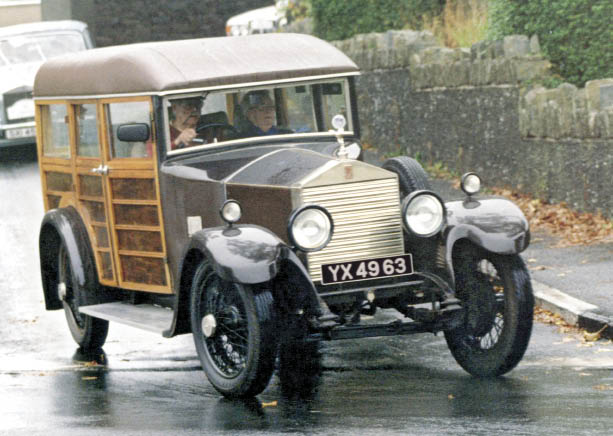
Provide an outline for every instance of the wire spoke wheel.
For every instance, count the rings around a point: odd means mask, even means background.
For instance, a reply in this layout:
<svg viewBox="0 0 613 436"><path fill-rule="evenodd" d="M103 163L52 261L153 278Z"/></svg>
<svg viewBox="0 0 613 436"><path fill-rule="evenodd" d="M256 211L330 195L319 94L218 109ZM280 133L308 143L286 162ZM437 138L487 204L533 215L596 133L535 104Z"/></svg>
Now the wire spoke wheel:
<svg viewBox="0 0 613 436"><path fill-rule="evenodd" d="M256 395L265 389L272 375L277 348L277 339L274 333L275 321L275 312L272 295L268 289L258 289L257 293L250 286L224 281L217 275L206 261L202 261L196 271L192 285L190 299L192 331L196 347L203 369L212 385L225 396L233 398L242 398Z"/></svg>
<svg viewBox="0 0 613 436"><path fill-rule="evenodd" d="M473 375L483 377L500 375L509 371L519 363L527 347L531 333L533 308L534 303L529 275L523 262L518 255L503 256L492 253L476 247L465 245L460 256L454 259L454 266L456 273L456 293L462 302L465 312L464 324L453 330L444 332L447 342L454 357L463 368Z"/></svg>

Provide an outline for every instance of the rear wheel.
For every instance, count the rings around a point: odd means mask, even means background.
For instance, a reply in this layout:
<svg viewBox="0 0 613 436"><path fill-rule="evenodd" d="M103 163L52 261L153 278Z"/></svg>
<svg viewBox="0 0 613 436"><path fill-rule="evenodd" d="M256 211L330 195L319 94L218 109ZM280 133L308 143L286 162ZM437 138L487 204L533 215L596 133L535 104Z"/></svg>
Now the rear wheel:
<svg viewBox="0 0 613 436"><path fill-rule="evenodd" d="M254 396L262 392L267 386L273 373L278 341L274 329L276 318L273 298L271 292L265 289L255 293L251 286L227 282L218 277L207 262L203 261L197 269L191 289L190 305L191 309L191 326L198 355L204 371L212 385L226 397L241 398Z"/></svg>
<svg viewBox="0 0 613 436"><path fill-rule="evenodd" d="M456 290L458 298L462 300L466 313L463 325L444 334L451 352L456 360L466 371L475 376L486 377L502 375L516 366L523 357L531 335L534 301L529 274L519 255L497 255L472 246L466 246L462 256L454 260L454 266L456 273Z"/></svg>
<svg viewBox="0 0 613 436"><path fill-rule="evenodd" d="M70 255L65 245L61 243L58 254L58 289L65 313L69 328L74 340L83 350L88 351L95 350L101 347L105 342L108 332L108 321L81 314L78 307L83 304L86 296L87 288L81 287L75 279L71 266Z"/></svg>

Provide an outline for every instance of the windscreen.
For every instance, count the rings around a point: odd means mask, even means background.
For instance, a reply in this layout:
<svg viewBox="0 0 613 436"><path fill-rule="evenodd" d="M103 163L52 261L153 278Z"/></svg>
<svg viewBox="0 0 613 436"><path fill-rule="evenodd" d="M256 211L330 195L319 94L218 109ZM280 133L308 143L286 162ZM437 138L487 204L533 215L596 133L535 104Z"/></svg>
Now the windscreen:
<svg viewBox="0 0 613 436"><path fill-rule="evenodd" d="M50 58L64 54L85 50L85 42L81 34L74 32L63 32L59 33L49 33L30 35L19 35L0 40L0 66L5 65L17 64L35 62L42 62Z"/></svg>
<svg viewBox="0 0 613 436"><path fill-rule="evenodd" d="M173 96L167 100L169 145L170 150L229 141L283 135L299 135L320 134L333 129L331 121L334 116L343 115L347 121L346 131L352 130L351 115L347 80L343 78L323 82L264 87L203 93L196 95Z"/></svg>

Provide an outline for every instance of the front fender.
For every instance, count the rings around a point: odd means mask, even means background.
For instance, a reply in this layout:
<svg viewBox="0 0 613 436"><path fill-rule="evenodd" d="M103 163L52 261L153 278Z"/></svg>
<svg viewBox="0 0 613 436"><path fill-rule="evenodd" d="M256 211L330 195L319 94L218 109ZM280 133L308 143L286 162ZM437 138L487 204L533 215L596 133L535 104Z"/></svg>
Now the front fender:
<svg viewBox="0 0 613 436"><path fill-rule="evenodd" d="M286 244L273 233L266 229L255 225L241 225L228 228L217 228L202 230L194 234L190 240L188 251L195 249L201 251L212 265L216 273L224 280L246 284L262 283L270 280L277 275L279 268L279 261Z"/></svg>
<svg viewBox="0 0 613 436"><path fill-rule="evenodd" d="M60 244L64 244L69 254L69 260L76 286L85 288L88 284L95 283L97 279L95 267L91 258L91 250L86 230L77 212L72 207L53 209L46 213L42 221L39 237L39 246L42 281L46 310L62 309L62 305L57 292L57 261Z"/></svg>
<svg viewBox="0 0 613 436"><path fill-rule="evenodd" d="M493 197L476 199L471 198L461 201L454 201L446 203L448 224L444 234L445 240L447 265L452 266L452 253L454 244L461 239L467 239L476 245L494 253L503 254L518 254L528 247L530 239L529 224L522 211L512 202L504 198Z"/></svg>
<svg viewBox="0 0 613 436"><path fill-rule="evenodd" d="M189 332L189 294L194 273L200 261L205 257L220 278L229 281L253 285L267 282L277 284L273 288L278 304L290 313L296 313L303 309L305 314L320 315L320 302L315 288L306 269L298 257L285 243L269 230L255 225L238 225L231 228L219 228L205 229L195 233L186 248L181 267L179 294L172 328L163 335L168 337Z"/></svg>

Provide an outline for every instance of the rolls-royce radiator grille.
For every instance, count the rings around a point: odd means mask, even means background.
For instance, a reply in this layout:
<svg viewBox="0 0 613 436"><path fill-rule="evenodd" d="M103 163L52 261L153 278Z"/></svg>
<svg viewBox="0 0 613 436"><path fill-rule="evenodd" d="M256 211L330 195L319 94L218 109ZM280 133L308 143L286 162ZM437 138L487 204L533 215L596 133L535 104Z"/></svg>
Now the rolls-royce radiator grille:
<svg viewBox="0 0 613 436"><path fill-rule="evenodd" d="M313 282L321 282L321 264L404 254L404 247L400 212L398 183L396 179L379 180L321 187L304 188L301 195L303 203L317 204L323 206L331 213L334 223L334 234L328 246L319 252L308 253L308 268Z"/></svg>

